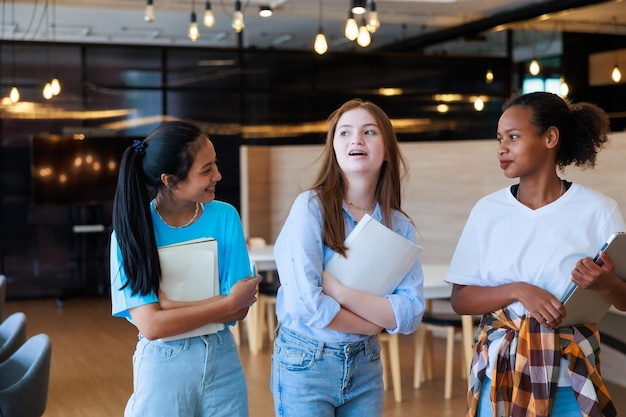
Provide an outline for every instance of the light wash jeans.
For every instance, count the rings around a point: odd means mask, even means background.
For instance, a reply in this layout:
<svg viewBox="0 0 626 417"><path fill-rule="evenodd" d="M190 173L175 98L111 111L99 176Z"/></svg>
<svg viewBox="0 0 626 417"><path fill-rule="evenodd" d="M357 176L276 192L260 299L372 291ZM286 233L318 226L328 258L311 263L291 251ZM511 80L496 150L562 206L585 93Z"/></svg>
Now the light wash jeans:
<svg viewBox="0 0 626 417"><path fill-rule="evenodd" d="M563 387L558 387L554 396L552 408L550 411L550 417L583 417L575 397L571 386L565 386ZM489 378L485 378L482 386L478 404L476 416L479 417L494 417L492 410L490 398L491 381Z"/></svg>
<svg viewBox="0 0 626 417"><path fill-rule="evenodd" d="M380 356L380 346L376 336L372 336L365 341L346 344L332 345L300 335L284 327L279 327L275 341L272 359L271 389L274 398L275 416L281 417L378 417L382 415L384 397Z"/></svg>
<svg viewBox="0 0 626 417"><path fill-rule="evenodd" d="M134 391L125 409L124 417L213 417L222 416L248 417L248 407L246 381L236 345L230 331L226 328L218 333L166 342L152 341L140 336L133 358L134 384Z"/></svg>

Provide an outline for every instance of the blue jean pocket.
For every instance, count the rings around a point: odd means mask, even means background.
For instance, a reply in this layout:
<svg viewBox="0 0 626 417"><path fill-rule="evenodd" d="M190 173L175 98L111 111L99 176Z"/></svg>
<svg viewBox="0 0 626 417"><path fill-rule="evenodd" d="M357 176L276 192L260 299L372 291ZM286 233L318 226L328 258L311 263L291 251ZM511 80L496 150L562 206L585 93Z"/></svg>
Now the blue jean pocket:
<svg viewBox="0 0 626 417"><path fill-rule="evenodd" d="M274 358L279 366L285 369L292 370L298 370L309 369L314 365L316 356L317 347L314 346L285 335L280 332L276 340L274 351Z"/></svg>

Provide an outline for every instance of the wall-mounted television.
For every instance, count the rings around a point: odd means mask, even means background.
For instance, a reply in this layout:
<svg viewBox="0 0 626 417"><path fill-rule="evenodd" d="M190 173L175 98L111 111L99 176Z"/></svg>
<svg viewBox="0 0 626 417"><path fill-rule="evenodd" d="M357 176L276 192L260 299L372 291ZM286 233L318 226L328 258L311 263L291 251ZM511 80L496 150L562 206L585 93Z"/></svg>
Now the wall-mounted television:
<svg viewBox="0 0 626 417"><path fill-rule="evenodd" d="M37 205L55 204L60 205L88 204L111 201L114 196L122 154L135 138L123 137L94 137L79 135L70 136L50 135L30 137L32 189L33 203Z"/></svg>

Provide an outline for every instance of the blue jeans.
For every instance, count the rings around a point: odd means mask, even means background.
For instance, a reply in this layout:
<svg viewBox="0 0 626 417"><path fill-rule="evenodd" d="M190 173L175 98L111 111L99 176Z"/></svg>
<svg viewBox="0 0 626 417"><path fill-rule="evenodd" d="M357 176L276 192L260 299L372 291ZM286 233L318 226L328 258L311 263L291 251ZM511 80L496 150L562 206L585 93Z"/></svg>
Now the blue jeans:
<svg viewBox="0 0 626 417"><path fill-rule="evenodd" d="M552 408L549 415L552 417L582 417L582 413L575 398L573 390L570 386L565 386L563 387L558 387L553 400ZM493 415L490 397L491 381L489 378L485 378L482 386L478 404L476 416L479 417L492 417Z"/></svg>
<svg viewBox="0 0 626 417"><path fill-rule="evenodd" d="M232 335L227 328L218 333L166 342L153 341L140 337L133 357L134 391L125 409L124 417L183 417L248 416L247 387L237 348Z"/></svg>
<svg viewBox="0 0 626 417"><path fill-rule="evenodd" d="M279 417L373 417L382 415L384 397L380 356L380 347L377 337L373 336L361 342L333 345L303 336L284 327L279 327L275 341L272 359L271 388L274 399L275 415Z"/></svg>

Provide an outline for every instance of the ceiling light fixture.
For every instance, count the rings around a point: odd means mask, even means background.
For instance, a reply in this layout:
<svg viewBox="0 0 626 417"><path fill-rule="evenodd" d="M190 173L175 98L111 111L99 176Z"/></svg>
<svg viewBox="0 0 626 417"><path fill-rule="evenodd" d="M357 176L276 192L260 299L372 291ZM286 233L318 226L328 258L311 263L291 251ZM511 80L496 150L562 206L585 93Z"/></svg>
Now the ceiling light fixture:
<svg viewBox="0 0 626 417"><path fill-rule="evenodd" d="M146 0L146 6L144 16L144 21L148 23L151 23L155 21L155 16L154 11L153 0Z"/></svg>
<svg viewBox="0 0 626 417"><path fill-rule="evenodd" d="M611 78L613 82L618 83L620 82L622 77L620 69L618 65L619 49L618 51L617 46L616 44L615 61L614 66L612 71L611 74ZM614 16L613 18L615 22L616 36L617 38L618 33L618 29L617 18Z"/></svg>
<svg viewBox="0 0 626 417"><path fill-rule="evenodd" d="M323 26L323 0L319 0L319 25L318 32L315 38L314 45L314 50L317 54L322 55L327 52L328 48L328 44L324 33Z"/></svg>
<svg viewBox="0 0 626 417"><path fill-rule="evenodd" d="M203 19L203 24L207 27L213 27L215 24L215 20L214 13L213 13L210 1L206 1L205 4L205 9Z"/></svg>
<svg viewBox="0 0 626 417"><path fill-rule="evenodd" d="M56 73L54 64L52 65L53 71L53 77L51 81L50 80L51 90L53 97L59 95L61 91L61 85ZM56 43L56 18L55 11L56 9L55 4L55 0L52 0L52 46L54 47Z"/></svg>
<svg viewBox="0 0 626 417"><path fill-rule="evenodd" d="M563 76L560 77L559 91L559 95L564 98L568 96L569 92L569 87Z"/></svg>
<svg viewBox="0 0 626 417"><path fill-rule="evenodd" d="M195 1L196 0L192 1L192 10L190 18L190 24L188 30L188 36L194 43L199 37L199 30L197 22L197 16L195 10Z"/></svg>
<svg viewBox="0 0 626 417"><path fill-rule="evenodd" d="M348 16L345 27L344 32L345 37L351 41L353 41L357 39L359 32L359 28L352 11L348 11Z"/></svg>
<svg viewBox="0 0 626 417"><path fill-rule="evenodd" d="M240 33L245 27L244 17L241 8L241 0L235 0L234 7L234 11L233 18L231 26L235 31L236 33Z"/></svg>
<svg viewBox="0 0 626 417"><path fill-rule="evenodd" d="M485 80L486 84L490 84L492 83L494 79L494 75L492 69L490 68L486 71L485 76Z"/></svg>
<svg viewBox="0 0 626 417"><path fill-rule="evenodd" d="M357 39L357 44L362 47L366 47L370 45L371 41L371 36L369 30L368 32L364 19L361 26L359 27Z"/></svg>
<svg viewBox="0 0 626 417"><path fill-rule="evenodd" d="M367 10L366 5L366 0L353 0L352 3L351 11L356 15L360 15L364 14Z"/></svg>
<svg viewBox="0 0 626 417"><path fill-rule="evenodd" d="M375 33L380 27L380 21L379 19L375 1L371 0L368 4L368 17L367 30L371 33Z"/></svg>
<svg viewBox="0 0 626 417"><path fill-rule="evenodd" d="M264 18L271 17L273 14L273 12L270 6L268 5L263 5L259 7L259 16L264 17Z"/></svg>
<svg viewBox="0 0 626 417"><path fill-rule="evenodd" d="M11 44L12 50L12 88L10 89L9 98L12 104L17 103L20 99L20 94L15 82L15 30L13 30L12 33L12 46ZM13 0L12 5L12 21L15 22L15 3ZM5 14L3 13L2 23L3 25L3 31L2 35L4 35L4 20Z"/></svg>

